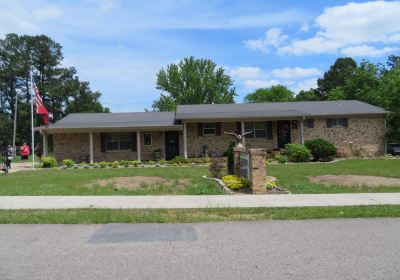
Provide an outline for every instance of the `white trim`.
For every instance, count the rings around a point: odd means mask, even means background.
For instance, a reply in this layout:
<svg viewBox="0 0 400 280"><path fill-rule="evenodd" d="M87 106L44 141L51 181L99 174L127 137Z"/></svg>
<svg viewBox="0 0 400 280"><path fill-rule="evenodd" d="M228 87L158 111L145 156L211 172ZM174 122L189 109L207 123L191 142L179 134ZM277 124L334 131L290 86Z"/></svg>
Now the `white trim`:
<svg viewBox="0 0 400 280"><path fill-rule="evenodd" d="M300 136L301 144L304 145L304 125L305 117L303 117L300 121Z"/></svg>
<svg viewBox="0 0 400 280"><path fill-rule="evenodd" d="M184 153L184 158L186 159L188 158L187 151L187 129L186 122L184 122L183 125L183 137Z"/></svg>
<svg viewBox="0 0 400 280"><path fill-rule="evenodd" d="M89 132L89 137L90 153L90 163L93 163L94 162L93 151L93 132Z"/></svg>
<svg viewBox="0 0 400 280"><path fill-rule="evenodd" d="M141 159L141 142L140 131L138 131L136 132L137 140L137 159L140 163Z"/></svg>

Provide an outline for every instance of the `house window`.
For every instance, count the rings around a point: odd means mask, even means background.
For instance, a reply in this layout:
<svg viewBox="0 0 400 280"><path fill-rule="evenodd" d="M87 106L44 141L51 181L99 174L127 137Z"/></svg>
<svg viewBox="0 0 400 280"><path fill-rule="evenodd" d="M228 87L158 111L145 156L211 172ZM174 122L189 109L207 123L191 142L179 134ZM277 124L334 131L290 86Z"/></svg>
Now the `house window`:
<svg viewBox="0 0 400 280"><path fill-rule="evenodd" d="M313 128L314 126L314 119L305 119L303 122L303 126L307 128Z"/></svg>
<svg viewBox="0 0 400 280"><path fill-rule="evenodd" d="M251 138L266 138L267 136L267 122L245 122L245 132L249 132L249 131L253 132L247 135L246 136L246 137Z"/></svg>
<svg viewBox="0 0 400 280"><path fill-rule="evenodd" d="M203 135L215 135L216 133L216 124L214 123L203 123Z"/></svg>
<svg viewBox="0 0 400 280"><path fill-rule="evenodd" d="M343 119L332 119L332 127L343 127Z"/></svg>
<svg viewBox="0 0 400 280"><path fill-rule="evenodd" d="M132 147L132 141L131 134L129 133L107 133L106 136L106 149L107 151L120 150L130 150Z"/></svg>
<svg viewBox="0 0 400 280"><path fill-rule="evenodd" d="M151 146L152 144L152 134L148 133L147 133L143 135L144 139L144 146Z"/></svg>

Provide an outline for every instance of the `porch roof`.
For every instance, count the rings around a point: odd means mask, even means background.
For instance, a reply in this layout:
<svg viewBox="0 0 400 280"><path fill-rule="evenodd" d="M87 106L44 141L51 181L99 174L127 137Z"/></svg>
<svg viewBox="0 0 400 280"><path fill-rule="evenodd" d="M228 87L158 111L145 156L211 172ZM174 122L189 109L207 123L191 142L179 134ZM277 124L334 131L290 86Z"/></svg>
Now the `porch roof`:
<svg viewBox="0 0 400 280"><path fill-rule="evenodd" d="M213 104L191 105L177 105L176 120L194 120L217 119L235 119L258 118L281 118L309 116L350 115L377 114L386 114L389 112L381 108L362 102L354 100L342 100L338 101L320 101L298 102L285 102L263 103L226 104Z"/></svg>
<svg viewBox="0 0 400 280"><path fill-rule="evenodd" d="M63 131L72 130L77 131L92 130L96 131L105 130L128 129L132 130L137 129L150 130L163 129L161 130L170 129L181 130L183 125L176 124L175 117L175 112L135 112L133 113L72 113L57 122L46 127L45 126L37 127L36 130L53 131Z"/></svg>

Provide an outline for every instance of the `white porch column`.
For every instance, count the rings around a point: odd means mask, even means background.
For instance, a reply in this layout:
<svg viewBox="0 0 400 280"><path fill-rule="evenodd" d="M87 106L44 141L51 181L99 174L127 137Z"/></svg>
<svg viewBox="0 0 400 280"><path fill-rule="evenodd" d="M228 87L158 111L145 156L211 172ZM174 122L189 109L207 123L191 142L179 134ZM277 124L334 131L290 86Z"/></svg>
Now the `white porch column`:
<svg viewBox="0 0 400 280"><path fill-rule="evenodd" d="M241 121L241 133L244 133L245 132L245 128L244 121ZM246 146L245 140L245 136L243 139L242 137L242 142L243 146Z"/></svg>
<svg viewBox="0 0 400 280"><path fill-rule="evenodd" d="M93 163L94 162L93 157L93 132L89 132L89 136L90 148L90 163Z"/></svg>
<svg viewBox="0 0 400 280"><path fill-rule="evenodd" d="M140 163L141 159L141 140L140 131L137 131L136 135L137 137L137 159Z"/></svg>
<svg viewBox="0 0 400 280"><path fill-rule="evenodd" d="M184 153L184 157L186 160L188 156L187 155L187 129L186 122L184 122L183 125L183 139Z"/></svg>
<svg viewBox="0 0 400 280"><path fill-rule="evenodd" d="M300 121L300 136L301 144L304 145L304 116Z"/></svg>
<svg viewBox="0 0 400 280"><path fill-rule="evenodd" d="M43 156L46 156L44 157L48 156L48 142L47 135L44 131L42 134L43 146Z"/></svg>

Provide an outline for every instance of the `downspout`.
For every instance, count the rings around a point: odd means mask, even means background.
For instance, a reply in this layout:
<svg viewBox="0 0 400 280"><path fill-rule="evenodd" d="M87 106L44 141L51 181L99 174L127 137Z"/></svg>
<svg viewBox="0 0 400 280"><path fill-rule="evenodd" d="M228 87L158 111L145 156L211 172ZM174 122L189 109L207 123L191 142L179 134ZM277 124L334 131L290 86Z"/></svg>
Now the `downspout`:
<svg viewBox="0 0 400 280"><path fill-rule="evenodd" d="M300 134L301 138L301 144L304 145L304 124L305 116L302 116L302 118L300 122L300 130L301 136Z"/></svg>

